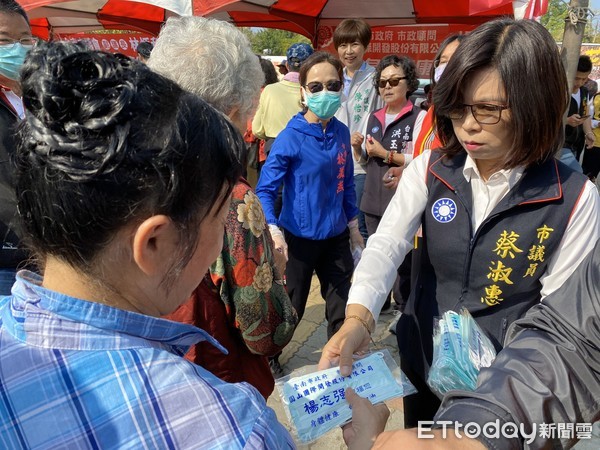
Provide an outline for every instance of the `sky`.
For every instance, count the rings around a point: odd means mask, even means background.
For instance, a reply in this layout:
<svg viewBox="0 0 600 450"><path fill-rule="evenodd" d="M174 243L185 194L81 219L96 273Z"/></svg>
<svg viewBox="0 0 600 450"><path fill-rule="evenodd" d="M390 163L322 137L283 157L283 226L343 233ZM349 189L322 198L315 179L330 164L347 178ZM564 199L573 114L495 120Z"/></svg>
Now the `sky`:
<svg viewBox="0 0 600 450"><path fill-rule="evenodd" d="M600 0L590 0L589 2L589 6L592 10L596 11L600 10Z"/></svg>

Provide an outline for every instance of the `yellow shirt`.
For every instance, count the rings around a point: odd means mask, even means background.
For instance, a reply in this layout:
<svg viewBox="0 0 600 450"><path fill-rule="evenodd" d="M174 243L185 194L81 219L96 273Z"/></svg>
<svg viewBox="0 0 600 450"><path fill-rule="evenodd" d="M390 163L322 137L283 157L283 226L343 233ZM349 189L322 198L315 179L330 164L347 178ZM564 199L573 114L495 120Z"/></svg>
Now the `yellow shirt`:
<svg viewBox="0 0 600 450"><path fill-rule="evenodd" d="M272 84L266 86L261 94L258 108L252 122L252 131L255 136L261 139L270 138L275 138L286 126L289 120L302 109L300 89L299 83L283 80L283 81Z"/></svg>

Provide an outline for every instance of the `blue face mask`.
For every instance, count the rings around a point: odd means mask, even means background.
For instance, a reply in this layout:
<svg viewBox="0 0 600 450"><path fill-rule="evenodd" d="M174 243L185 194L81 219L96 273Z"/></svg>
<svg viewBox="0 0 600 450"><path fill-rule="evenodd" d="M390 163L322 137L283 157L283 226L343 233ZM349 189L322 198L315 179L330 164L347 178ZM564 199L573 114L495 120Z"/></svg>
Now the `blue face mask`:
<svg viewBox="0 0 600 450"><path fill-rule="evenodd" d="M0 46L0 74L12 80L18 80L19 76L19 72L24 62L26 55L30 48L26 47L19 43L17 43L10 48L7 46Z"/></svg>
<svg viewBox="0 0 600 450"><path fill-rule="evenodd" d="M341 104L341 92L336 92L324 90L313 94L305 90L306 103L309 110L313 112L319 119L327 120L334 116L335 113L339 108Z"/></svg>

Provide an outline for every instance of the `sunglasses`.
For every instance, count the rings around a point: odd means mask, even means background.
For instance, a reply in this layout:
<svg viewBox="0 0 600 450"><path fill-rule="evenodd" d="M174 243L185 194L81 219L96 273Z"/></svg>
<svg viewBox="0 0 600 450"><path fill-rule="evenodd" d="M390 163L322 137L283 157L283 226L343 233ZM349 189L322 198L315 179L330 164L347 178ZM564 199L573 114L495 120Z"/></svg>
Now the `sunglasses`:
<svg viewBox="0 0 600 450"><path fill-rule="evenodd" d="M342 81L328 81L327 83L315 82L311 82L303 86L308 89L308 91L312 93L316 93L321 92L325 87L327 91L338 92L342 89Z"/></svg>
<svg viewBox="0 0 600 450"><path fill-rule="evenodd" d="M385 88L388 83L391 87L395 87L399 85L400 81L403 80L407 79L406 75L405 77L401 77L391 78L386 80L382 79L380 79L378 83L378 87L382 89Z"/></svg>

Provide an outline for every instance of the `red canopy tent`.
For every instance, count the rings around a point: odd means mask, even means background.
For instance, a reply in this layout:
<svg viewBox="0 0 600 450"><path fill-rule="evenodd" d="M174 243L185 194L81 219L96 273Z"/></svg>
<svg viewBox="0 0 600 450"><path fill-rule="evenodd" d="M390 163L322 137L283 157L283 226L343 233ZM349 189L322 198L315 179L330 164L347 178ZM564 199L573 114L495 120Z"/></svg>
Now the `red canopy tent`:
<svg viewBox="0 0 600 450"><path fill-rule="evenodd" d="M501 15L542 15L547 8L547 0L284 0L31 0L19 0L28 12L36 35L47 39L51 35L57 38L86 38L92 40L93 47L113 51L130 52L140 37L110 36L103 38L81 35L81 32L100 29L145 31L156 37L162 23L171 15L193 15L213 17L229 21L238 26L276 28L303 34L312 40L316 48L334 51L331 37L335 26L344 18L364 18L374 27L373 40L366 58L375 65L384 53L401 53L416 59L420 75L427 74L439 44L448 34L469 31L479 24ZM397 26L404 26L406 32L399 30Z"/></svg>
<svg viewBox="0 0 600 450"><path fill-rule="evenodd" d="M192 0L73 0L69 1L59 0L17 0L27 12L30 18L33 31L35 35L47 39L51 35L63 35L103 29L112 30L135 30L157 35L162 24L171 15L192 15Z"/></svg>
<svg viewBox="0 0 600 450"><path fill-rule="evenodd" d="M230 21L239 26L278 28L303 34L315 42L320 25L333 26L345 18L358 17L366 19L372 26L381 25L432 24L443 23L478 24L497 16L513 14L513 0L295 0L75 0L71 1L57 0L19 0L20 4L28 11L38 35L47 37L48 31L61 34L96 29L123 29L140 30L157 34L161 24L169 15L195 15L215 17Z"/></svg>
<svg viewBox="0 0 600 450"><path fill-rule="evenodd" d="M363 18L373 26L383 25L436 24L442 23L479 24L502 15L513 16L513 0L328 0L198 0L193 2L193 15L210 16L231 21L239 26L249 26L277 28L301 33L315 42L319 27L335 25L345 18Z"/></svg>
<svg viewBox="0 0 600 450"><path fill-rule="evenodd" d="M416 62L419 75L426 78L439 44L448 34L469 31L479 24L502 15L512 16L517 10L527 8L529 3L545 3L545 0L285 0L33 0L19 0L29 13L35 34L44 38L51 36L61 39L87 39L92 47L111 51L132 52L139 40L145 40L148 36L107 36L85 35L80 32L100 29L145 31L156 37L162 23L171 15L194 15L218 18L245 27L279 28L304 35L312 40L316 48L334 52L332 38L334 27L344 18L363 18L373 26L373 38L366 57L370 64L376 64L384 54L399 53L412 57Z"/></svg>
<svg viewBox="0 0 600 450"><path fill-rule="evenodd" d="M239 26L270 27L293 31L304 35L312 40L315 48L335 53L332 38L335 27L344 18L363 18L369 22L373 30L373 38L365 56L368 63L374 66L386 54L394 53L409 56L416 62L418 75L423 78L428 78L439 44L447 35L459 32L467 32L484 22L503 15L513 16L513 0L304 0L202 0L194 3L193 14L214 17L230 21Z"/></svg>

